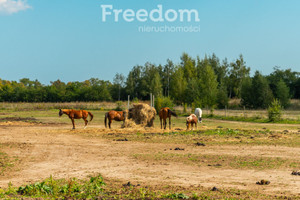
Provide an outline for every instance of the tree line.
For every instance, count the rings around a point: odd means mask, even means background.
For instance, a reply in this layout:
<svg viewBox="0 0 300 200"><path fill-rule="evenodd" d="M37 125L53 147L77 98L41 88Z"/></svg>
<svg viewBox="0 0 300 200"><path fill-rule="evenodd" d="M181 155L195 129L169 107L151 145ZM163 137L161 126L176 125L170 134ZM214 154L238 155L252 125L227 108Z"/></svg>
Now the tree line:
<svg viewBox="0 0 300 200"><path fill-rule="evenodd" d="M282 70L276 66L270 75L263 75L258 70L251 78L250 73L250 67L247 66L242 55L230 63L227 59L221 60L214 54L200 58L199 56L193 58L184 52L180 58L180 63L175 64L174 62L168 59L165 65L156 65L148 62L143 65L134 66L130 71L127 77L122 74L117 73L112 82L101 80L94 78L81 82L71 82L65 83L59 80L52 82L48 85L43 85L37 80L29 80L27 77L17 81L0 80L0 101L11 102L60 102L83 101L106 101L127 100L128 95L133 99L148 100L151 92L156 97L169 97L177 104L183 104L213 108L217 107L224 108L228 103L229 99L233 98L237 98L241 99L241 105L250 108L267 108L274 99L278 99L284 107L288 106L291 98L300 99L300 73L290 69Z"/></svg>

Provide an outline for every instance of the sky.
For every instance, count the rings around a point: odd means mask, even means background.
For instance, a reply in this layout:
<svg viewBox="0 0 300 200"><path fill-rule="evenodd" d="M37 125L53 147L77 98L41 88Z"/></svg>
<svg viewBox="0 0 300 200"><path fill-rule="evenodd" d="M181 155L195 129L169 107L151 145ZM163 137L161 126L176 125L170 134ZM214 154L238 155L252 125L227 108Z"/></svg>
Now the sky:
<svg viewBox="0 0 300 200"><path fill-rule="evenodd" d="M18 80L22 78L38 79L44 84L48 84L52 81L59 79L65 82L74 81L83 81L93 77L112 81L116 73L121 73L127 76L132 67L136 65L143 65L147 62L165 65L167 58L179 64L182 52L188 53L191 57L210 55L214 53L221 59L227 58L230 62L243 55L247 66L251 68L253 74L257 69L264 74L270 74L275 66L300 72L299 48L300 44L300 0L294 0L225 0L104 0L51 0L46 1L36 0L0 0L0 78L6 80ZM197 27L199 31L175 32L170 31L160 32L141 32L140 27ZM161 4L162 21L154 22L150 16L150 12L158 8ZM192 13L190 22L185 15L180 22L180 10L184 9L197 11L199 20L196 20L196 14ZM100 7L109 5L114 9L122 10L117 23L114 19L114 11L106 7L105 12L110 12L103 21L104 9ZM137 16L140 10L146 11L149 16L142 17L148 21L143 22ZM134 16L123 16L127 9L131 9L126 14L134 12ZM153 12L153 18L157 19L159 14ZM133 20L131 23L125 20Z"/></svg>

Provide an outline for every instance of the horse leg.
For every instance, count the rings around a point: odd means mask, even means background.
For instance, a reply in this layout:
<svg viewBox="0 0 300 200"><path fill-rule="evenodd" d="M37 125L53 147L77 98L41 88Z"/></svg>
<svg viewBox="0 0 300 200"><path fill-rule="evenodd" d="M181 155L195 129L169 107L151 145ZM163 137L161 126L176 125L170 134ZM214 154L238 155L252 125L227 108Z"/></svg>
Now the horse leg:
<svg viewBox="0 0 300 200"><path fill-rule="evenodd" d="M160 118L160 122L161 128L162 130L162 118Z"/></svg>
<svg viewBox="0 0 300 200"><path fill-rule="evenodd" d="M89 121L85 118L82 119L86 122L85 123L84 129L86 129L88 122Z"/></svg>
<svg viewBox="0 0 300 200"><path fill-rule="evenodd" d="M194 130L194 124L192 123L191 122L192 130Z"/></svg>
<svg viewBox="0 0 300 200"><path fill-rule="evenodd" d="M197 131L197 121L195 124L196 129Z"/></svg>
<svg viewBox="0 0 300 200"><path fill-rule="evenodd" d="M112 121L113 120L109 119L109 124L108 122L109 125L110 130L111 129L111 125Z"/></svg>
<svg viewBox="0 0 300 200"><path fill-rule="evenodd" d="M169 128L171 131L171 115L169 118Z"/></svg>
<svg viewBox="0 0 300 200"><path fill-rule="evenodd" d="M71 118L73 126L73 129L75 129L75 125L74 118Z"/></svg>

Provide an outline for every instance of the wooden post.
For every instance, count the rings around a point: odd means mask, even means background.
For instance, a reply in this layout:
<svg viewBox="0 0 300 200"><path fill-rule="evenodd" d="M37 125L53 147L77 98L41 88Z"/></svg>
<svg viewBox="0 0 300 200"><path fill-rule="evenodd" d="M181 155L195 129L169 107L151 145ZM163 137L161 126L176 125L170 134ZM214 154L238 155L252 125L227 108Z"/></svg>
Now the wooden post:
<svg viewBox="0 0 300 200"><path fill-rule="evenodd" d="M154 102L155 97L154 94L152 98L153 103L152 104L154 108L155 106L155 100Z"/></svg>
<svg viewBox="0 0 300 200"><path fill-rule="evenodd" d="M130 101L130 95L128 95L128 109L129 111Z"/></svg>
<svg viewBox="0 0 300 200"><path fill-rule="evenodd" d="M243 107L244 109L244 119L246 117L245 114L246 116L245 111L245 106Z"/></svg>
<svg viewBox="0 0 300 200"><path fill-rule="evenodd" d="M152 94L151 92L150 95L150 106L153 107Z"/></svg>
<svg viewBox="0 0 300 200"><path fill-rule="evenodd" d="M225 117L227 117L227 105L225 105Z"/></svg>

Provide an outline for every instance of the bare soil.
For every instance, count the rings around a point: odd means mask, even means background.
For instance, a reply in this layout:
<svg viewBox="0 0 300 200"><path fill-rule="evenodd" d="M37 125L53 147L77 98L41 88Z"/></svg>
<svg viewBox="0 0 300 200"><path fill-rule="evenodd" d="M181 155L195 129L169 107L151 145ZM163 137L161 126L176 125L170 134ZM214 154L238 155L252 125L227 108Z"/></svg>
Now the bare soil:
<svg viewBox="0 0 300 200"><path fill-rule="evenodd" d="M276 146L234 145L193 146L184 144L173 144L127 141L124 133L124 140L116 140L81 134L85 131L80 127L72 132L69 125L38 125L25 122L11 122L11 124L0 123L0 141L1 151L6 153L13 158L17 158L12 168L5 171L0 177L0 187L7 187L9 182L16 186L43 180L51 175L55 178L86 178L89 174L99 173L108 178L119 180L125 183L129 181L136 184L159 185L175 185L187 187L194 187L201 186L209 188L215 187L220 188L234 188L268 194L289 195L300 195L300 176L292 176L291 172L298 169L291 168L259 169L244 169L217 167L211 167L206 164L193 165L182 162L170 162L166 160L143 160L134 158L134 154L152 154L168 152L177 147L183 148L183 151L176 151L176 153L189 154L254 156L259 158L264 157L277 157L299 161L300 155L300 147ZM89 126L86 130L99 135L126 132L125 129L108 130L101 126ZM152 132L164 132L159 129L131 130L127 132L141 132L146 134ZM263 179L270 181L270 185L257 185L256 182Z"/></svg>

